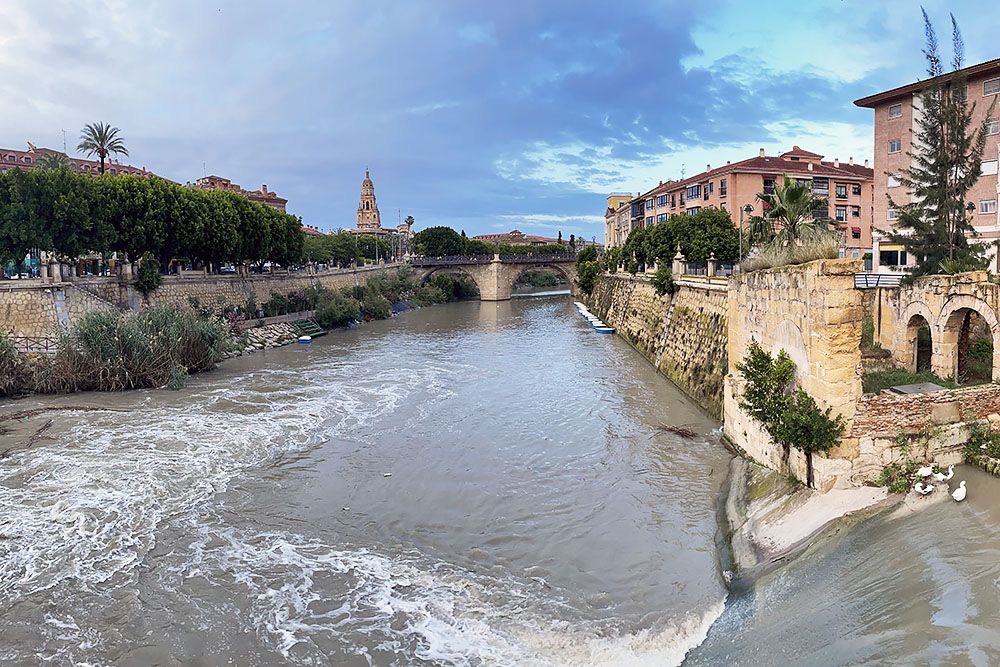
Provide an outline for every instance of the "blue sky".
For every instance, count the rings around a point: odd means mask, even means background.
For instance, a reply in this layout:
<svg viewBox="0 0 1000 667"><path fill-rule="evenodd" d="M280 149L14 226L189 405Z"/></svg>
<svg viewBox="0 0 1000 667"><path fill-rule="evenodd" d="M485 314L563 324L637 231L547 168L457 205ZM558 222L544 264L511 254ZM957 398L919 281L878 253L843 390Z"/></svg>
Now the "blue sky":
<svg viewBox="0 0 1000 667"><path fill-rule="evenodd" d="M418 229L441 223L475 234L518 228L527 233L602 238L605 193L644 190L661 181L755 154L759 146L774 154L796 144L829 157L864 159L871 157L871 111L852 106L855 99L923 76L921 17L918 2L860 0L648 2L406 0L377 2L136 1L6 0L0 6L0 147L22 148L25 141L60 149L65 128L71 150L84 123L103 119L121 128L135 164L182 182L213 172L253 189L264 183L289 200L289 211L326 230L353 225L364 167L371 167L384 225L413 214ZM947 44L949 9L955 13L964 31L968 64L1000 56L995 2L928 0L924 3Z"/></svg>

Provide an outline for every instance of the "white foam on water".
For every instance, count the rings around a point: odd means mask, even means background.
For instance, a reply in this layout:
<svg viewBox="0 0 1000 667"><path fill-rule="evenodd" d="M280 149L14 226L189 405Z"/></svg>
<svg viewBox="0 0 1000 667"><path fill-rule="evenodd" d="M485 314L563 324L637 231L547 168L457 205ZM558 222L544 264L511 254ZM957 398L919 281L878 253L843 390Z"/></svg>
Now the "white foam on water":
<svg viewBox="0 0 1000 667"><path fill-rule="evenodd" d="M330 642L375 646L405 661L415 658L443 665L679 665L690 650L703 642L711 625L724 610L722 600L702 614L692 614L667 628L615 635L584 621L557 620L546 612L564 605L552 600L548 610L538 608L538 588L527 582L476 575L441 563L428 564L418 556L390 558L367 550L339 549L287 533L246 534L234 529L205 526L191 561L182 568L188 576L224 572L246 588L251 603L250 628L287 661L309 665L325 657L323 646Z"/></svg>
<svg viewBox="0 0 1000 667"><path fill-rule="evenodd" d="M13 452L0 469L0 595L8 604L69 579L86 591L128 582L127 575L155 545L157 529L165 521L197 513L241 471L271 460L283 453L307 448L332 434L350 434L399 406L412 391L442 384L436 376L447 371L437 368L408 369L407 374L367 371L365 384L348 382L358 368L328 364L310 368L308 373L269 370L265 375L274 384L265 391L241 384L190 394L188 404L170 407L150 398L136 413L102 412L61 413L59 419L73 423L59 443ZM110 581L126 575L120 583Z"/></svg>

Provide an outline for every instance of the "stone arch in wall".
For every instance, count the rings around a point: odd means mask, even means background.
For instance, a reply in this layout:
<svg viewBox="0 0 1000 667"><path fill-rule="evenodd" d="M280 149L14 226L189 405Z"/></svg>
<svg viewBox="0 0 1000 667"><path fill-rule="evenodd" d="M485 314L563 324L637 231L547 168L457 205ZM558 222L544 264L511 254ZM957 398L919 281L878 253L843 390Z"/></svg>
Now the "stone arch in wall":
<svg viewBox="0 0 1000 667"><path fill-rule="evenodd" d="M903 311L891 351L896 362L912 371L932 370L933 348L938 341L939 335L934 326L936 320L933 316L927 304L923 302L911 302Z"/></svg>
<svg viewBox="0 0 1000 667"><path fill-rule="evenodd" d="M970 295L955 295L947 300L941 309L935 328L939 340L932 358L933 371L942 377L953 378L960 384L982 381L1000 380L1000 360L998 340L1000 326L994 309L981 299ZM985 360L985 368L975 368L982 363L970 355L970 346L978 337L989 341L992 345L992 350Z"/></svg>

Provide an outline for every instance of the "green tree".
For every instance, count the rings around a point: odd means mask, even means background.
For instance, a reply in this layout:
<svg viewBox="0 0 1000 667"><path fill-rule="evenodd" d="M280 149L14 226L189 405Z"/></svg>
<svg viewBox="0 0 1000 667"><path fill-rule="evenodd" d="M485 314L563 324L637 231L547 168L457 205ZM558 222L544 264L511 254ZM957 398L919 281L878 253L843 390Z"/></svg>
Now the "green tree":
<svg viewBox="0 0 1000 667"><path fill-rule="evenodd" d="M99 122L85 125L77 149L87 155L92 156L96 155L100 162L100 173L105 174L105 163L109 156L115 154L128 156L129 154L123 139L119 135L120 129L107 123Z"/></svg>
<svg viewBox="0 0 1000 667"><path fill-rule="evenodd" d="M765 210L765 217L774 229L780 228L774 238L774 242L780 245L790 245L802 239L828 232L828 219L824 216L816 217L816 211L827 209L827 200L815 196L809 183L805 182L801 183L785 176L782 183L776 186L773 194L762 192L757 195L762 202Z"/></svg>
<svg viewBox="0 0 1000 667"><path fill-rule="evenodd" d="M422 230L414 235L414 244L417 254L434 257L465 254L466 240L452 228L444 226L435 226Z"/></svg>
<svg viewBox="0 0 1000 667"><path fill-rule="evenodd" d="M52 170L61 169L72 169L72 162L65 154L56 152L42 154L34 163L36 169Z"/></svg>
<svg viewBox="0 0 1000 667"><path fill-rule="evenodd" d="M918 118L909 167L903 169L897 178L910 194L911 202L903 205L889 197L889 205L900 212L890 237L893 243L901 244L917 263L909 269L912 277L943 272L955 272L985 268L985 245L973 242L977 235L966 209L966 197L981 175L981 162L987 139L987 124L996 106L995 98L979 127L971 127L977 102L968 100L967 80L959 73L945 79L936 35L928 15L923 11L926 45L924 51L928 66L929 85L920 96L923 112ZM952 69L957 72L963 67L964 45L956 20L952 15L953 58Z"/></svg>

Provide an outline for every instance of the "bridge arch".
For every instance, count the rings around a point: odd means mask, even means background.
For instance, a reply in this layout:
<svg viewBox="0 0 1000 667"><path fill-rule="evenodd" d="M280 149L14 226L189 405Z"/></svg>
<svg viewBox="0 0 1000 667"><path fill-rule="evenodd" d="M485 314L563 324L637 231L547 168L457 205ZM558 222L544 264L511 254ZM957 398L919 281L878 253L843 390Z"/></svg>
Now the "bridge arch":
<svg viewBox="0 0 1000 667"><path fill-rule="evenodd" d="M541 263L537 264L519 264L511 271L509 276L512 289L522 275L530 271L543 270L550 271L558 274L563 277L571 288L575 277L575 271L566 268L554 263Z"/></svg>
<svg viewBox="0 0 1000 667"><path fill-rule="evenodd" d="M937 319L938 345L932 360L934 371L942 377L952 377L959 385L982 380L1000 380L1000 323L993 308L980 298L965 294L958 294L950 297L943 305ZM991 347L986 348L986 359L981 361L969 352L976 352L969 346L977 338L986 339Z"/></svg>
<svg viewBox="0 0 1000 667"><path fill-rule="evenodd" d="M483 285L479 283L484 279L482 275L477 275L476 267L470 267L459 265L446 265L427 269L420 278L420 284L424 285L431 281L435 275L458 275L470 278L475 285L482 296L483 291Z"/></svg>

